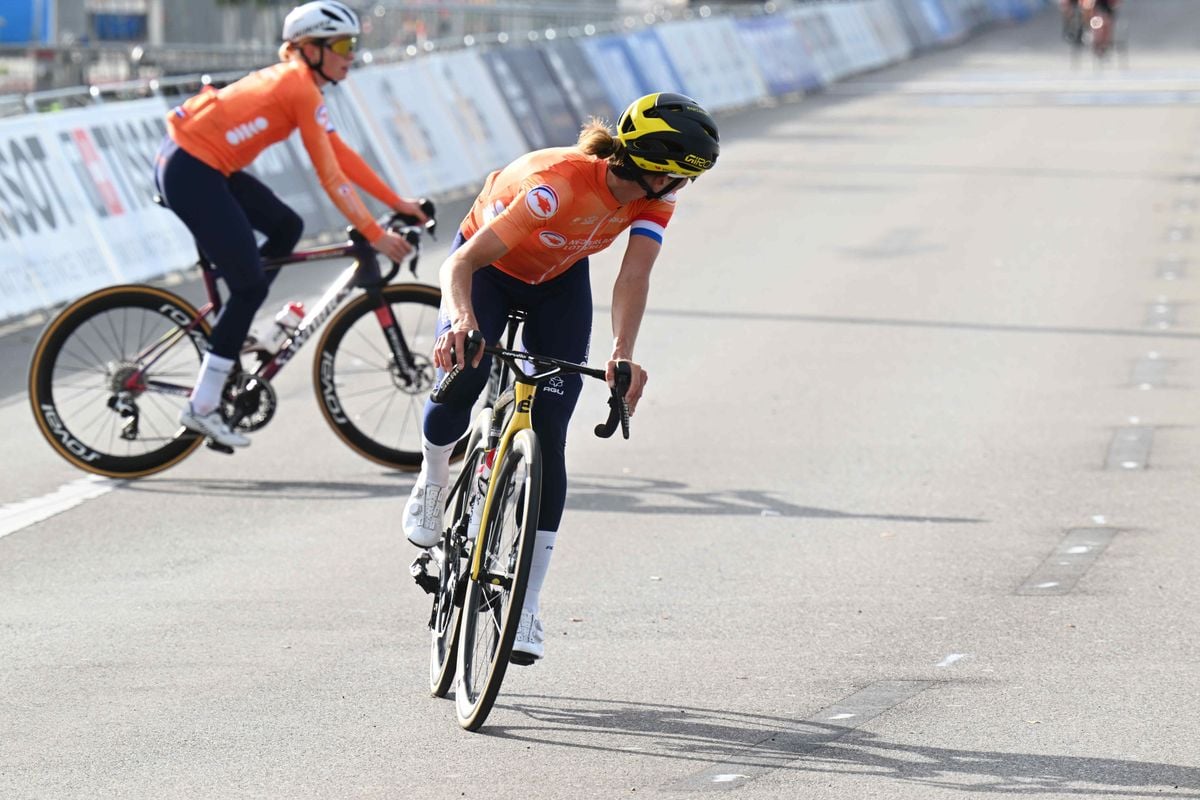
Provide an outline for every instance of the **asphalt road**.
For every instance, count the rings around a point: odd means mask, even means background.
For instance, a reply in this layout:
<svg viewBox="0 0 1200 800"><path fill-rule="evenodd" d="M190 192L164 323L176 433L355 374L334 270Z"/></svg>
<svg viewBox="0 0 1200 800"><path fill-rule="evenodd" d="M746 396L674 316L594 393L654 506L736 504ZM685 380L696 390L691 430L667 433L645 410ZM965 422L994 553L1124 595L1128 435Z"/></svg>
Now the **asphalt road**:
<svg viewBox="0 0 1200 800"><path fill-rule="evenodd" d="M1200 35L1188 0L1128 3L1129 49L1108 65L1069 57L1053 14L845 83L814 99L725 118L719 167L683 193L657 273L637 353L652 375L629 442L596 440L586 429L605 415L601 386L584 392L569 449L572 495L544 599L548 658L532 668L512 669L488 725L476 735L458 729L450 702L427 696L427 604L405 572L414 550L402 540L397 520L412 480L362 461L325 429L301 366L279 376L280 414L232 459L204 450L166 474L131 483L92 482L56 457L35 430L20 384L37 327L10 329L0 341L0 430L4 431L0 525L0 798L545 798L674 797L717 791L739 798L1200 798L1197 493L1200 470ZM596 260L596 354L604 352L615 254ZM332 271L283 282L271 299L313 291Z"/></svg>

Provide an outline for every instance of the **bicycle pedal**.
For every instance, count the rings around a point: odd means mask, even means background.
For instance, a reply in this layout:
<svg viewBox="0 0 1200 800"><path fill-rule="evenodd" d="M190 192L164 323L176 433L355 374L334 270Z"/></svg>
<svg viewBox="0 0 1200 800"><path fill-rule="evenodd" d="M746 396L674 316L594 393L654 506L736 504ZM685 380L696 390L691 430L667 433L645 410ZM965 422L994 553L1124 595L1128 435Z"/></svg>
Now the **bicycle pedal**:
<svg viewBox="0 0 1200 800"><path fill-rule="evenodd" d="M222 444L214 440L210 439L207 442L207 447L215 451L228 455L232 455L234 452L234 448L230 446Z"/></svg>
<svg viewBox="0 0 1200 800"><path fill-rule="evenodd" d="M425 552L416 558L410 566L409 571L417 585L427 593L437 595L439 588L439 578L428 573L427 568L433 559L429 553Z"/></svg>

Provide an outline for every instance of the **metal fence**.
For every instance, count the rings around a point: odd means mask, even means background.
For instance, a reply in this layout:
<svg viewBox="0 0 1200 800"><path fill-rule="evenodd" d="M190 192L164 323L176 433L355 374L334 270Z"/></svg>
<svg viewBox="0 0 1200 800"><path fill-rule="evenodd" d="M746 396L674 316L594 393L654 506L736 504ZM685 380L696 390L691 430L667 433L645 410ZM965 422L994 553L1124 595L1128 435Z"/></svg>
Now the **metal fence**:
<svg viewBox="0 0 1200 800"><path fill-rule="evenodd" d="M288 2L260 8L224 9L222 27L242 19L241 37L228 37L236 43L219 45L131 43L75 44L0 50L0 116L59 109L112 100L193 92L200 84L202 76L220 84L277 60L277 32L267 42L259 31L280 31L283 17L294 3ZM442 50L592 35L630 30L668 20L721 13L763 13L804 0L781 0L764 4L716 3L709 5L657 5L639 13L622 12L616 4L572 3L420 3L387 1L373 5L363 12L364 32L359 64L389 63Z"/></svg>

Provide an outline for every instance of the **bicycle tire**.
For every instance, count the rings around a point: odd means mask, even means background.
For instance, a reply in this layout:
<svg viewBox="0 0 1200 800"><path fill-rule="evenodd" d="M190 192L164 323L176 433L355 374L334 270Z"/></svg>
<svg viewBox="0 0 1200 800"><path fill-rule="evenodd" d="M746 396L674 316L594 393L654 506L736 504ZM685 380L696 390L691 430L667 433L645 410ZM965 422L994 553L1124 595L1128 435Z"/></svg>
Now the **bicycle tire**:
<svg viewBox="0 0 1200 800"><path fill-rule="evenodd" d="M523 604L535 542L541 486L540 450L536 434L528 429L518 432L494 473L494 506L487 520L486 551L483 556L485 572L506 577L510 585L468 580L459 626L456 694L456 709L459 723L465 730L476 731L483 725L497 698L510 658Z"/></svg>
<svg viewBox="0 0 1200 800"><path fill-rule="evenodd" d="M490 409L483 409L470 428L466 449L467 454L451 495L447 500L446 526L441 547L442 556L439 568L438 590L434 598L430 621L430 689L433 696L444 697L453 685L455 678L460 615L464 594L466 573L469 568L469 504L474 492L475 477L484 451L480 446L490 427L491 416Z"/></svg>
<svg viewBox="0 0 1200 800"><path fill-rule="evenodd" d="M180 332L199 318L199 312L188 302L168 291L144 285L118 285L93 292L72 303L49 322L36 344L30 365L28 383L31 408L41 433L59 455L84 471L113 478L136 478L166 470L202 445L204 439L178 425L178 414L187 401L186 393L166 394L145 390L134 395L137 424L134 439L121 436L130 418L109 404L116 399L121 373L134 368L136 356L156 340ZM197 375L211 329L206 319L199 322L161 355L148 375L178 379L180 392L187 391ZM141 436L148 427L151 436Z"/></svg>
<svg viewBox="0 0 1200 800"><path fill-rule="evenodd" d="M418 363L419 373L416 383L408 384L401 379L393 361L392 352L374 315L377 309L368 293L358 296L335 314L320 339L313 365L313 383L319 406L327 423L338 437L362 457L400 471L418 471L422 461L421 438L424 401L436 378L431 359L441 293L437 287L421 284L390 284L381 290L406 343ZM467 448L465 435L452 453L452 460L459 460Z"/></svg>

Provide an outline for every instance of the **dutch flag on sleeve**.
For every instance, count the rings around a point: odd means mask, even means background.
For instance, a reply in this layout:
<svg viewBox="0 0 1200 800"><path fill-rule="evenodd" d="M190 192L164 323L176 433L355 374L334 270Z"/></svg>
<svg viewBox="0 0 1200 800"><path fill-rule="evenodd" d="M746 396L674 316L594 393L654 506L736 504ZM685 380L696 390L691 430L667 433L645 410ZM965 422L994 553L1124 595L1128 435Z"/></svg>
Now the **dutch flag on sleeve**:
<svg viewBox="0 0 1200 800"><path fill-rule="evenodd" d="M630 228L630 236L641 235L649 237L661 245L663 241L663 235L668 217L662 216L645 214L635 219Z"/></svg>

